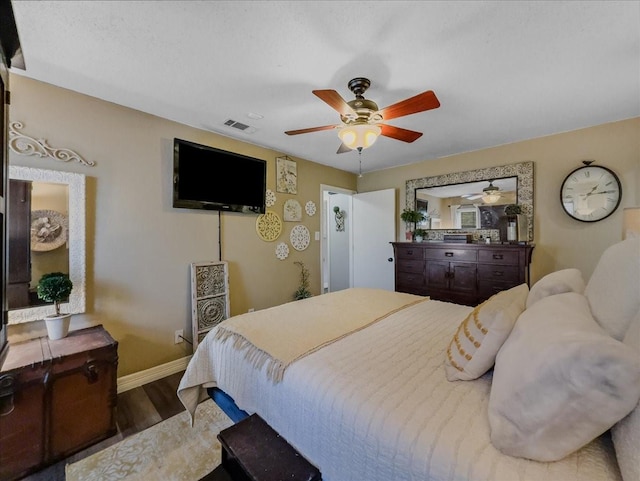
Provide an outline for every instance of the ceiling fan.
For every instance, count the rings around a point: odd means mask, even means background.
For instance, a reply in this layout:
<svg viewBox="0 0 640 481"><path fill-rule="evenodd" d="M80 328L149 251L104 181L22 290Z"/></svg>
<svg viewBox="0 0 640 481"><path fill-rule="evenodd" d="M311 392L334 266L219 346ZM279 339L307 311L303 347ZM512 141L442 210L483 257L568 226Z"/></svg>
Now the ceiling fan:
<svg viewBox="0 0 640 481"><path fill-rule="evenodd" d="M338 134L342 142L337 153L343 153L356 149L361 152L363 148L370 147L377 139L379 135L410 143L421 137L422 133L386 124L385 122L392 119L437 108L441 106L434 92L430 90L381 109L374 101L364 98L364 92L370 87L370 80L362 77L357 77L348 82L348 88L355 94L355 99L347 102L334 90L313 90L312 92L340 114L341 124L328 125L303 129L286 131L286 135L295 135L333 129L338 129Z"/></svg>
<svg viewBox="0 0 640 481"><path fill-rule="evenodd" d="M493 180L489 180L489 185L481 190L483 191L481 192L466 194L464 194L460 197L470 200L476 200L482 198L483 202L490 204L495 203L501 198L501 192L499 187L493 185Z"/></svg>

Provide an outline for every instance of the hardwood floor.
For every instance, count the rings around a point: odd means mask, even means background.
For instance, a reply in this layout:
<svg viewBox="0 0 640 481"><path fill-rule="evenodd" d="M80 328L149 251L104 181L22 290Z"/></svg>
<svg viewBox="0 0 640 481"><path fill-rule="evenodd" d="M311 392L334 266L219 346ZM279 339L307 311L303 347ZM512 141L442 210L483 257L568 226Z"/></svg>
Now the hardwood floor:
<svg viewBox="0 0 640 481"><path fill-rule="evenodd" d="M65 481L65 465L77 461L116 443L123 439L158 423L183 411L184 409L176 394L177 388L184 372L180 372L154 382L124 392L118 395L117 400L116 420L118 432L113 436L31 475L25 477L20 481Z"/></svg>

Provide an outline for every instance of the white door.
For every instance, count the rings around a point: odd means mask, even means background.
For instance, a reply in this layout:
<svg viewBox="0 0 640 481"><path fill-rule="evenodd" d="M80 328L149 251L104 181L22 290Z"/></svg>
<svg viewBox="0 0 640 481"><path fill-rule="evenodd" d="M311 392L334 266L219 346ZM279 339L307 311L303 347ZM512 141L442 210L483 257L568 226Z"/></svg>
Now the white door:
<svg viewBox="0 0 640 481"><path fill-rule="evenodd" d="M394 188L352 195L352 219L351 223L353 235L352 246L352 286L378 288L393 291L395 287L393 252L391 242L395 241L395 229L396 197Z"/></svg>

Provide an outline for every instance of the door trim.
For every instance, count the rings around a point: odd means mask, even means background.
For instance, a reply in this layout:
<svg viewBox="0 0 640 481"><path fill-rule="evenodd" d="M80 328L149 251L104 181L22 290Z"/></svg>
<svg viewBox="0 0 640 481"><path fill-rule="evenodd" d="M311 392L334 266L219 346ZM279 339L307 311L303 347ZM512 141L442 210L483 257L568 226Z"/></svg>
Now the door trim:
<svg viewBox="0 0 640 481"><path fill-rule="evenodd" d="M329 284L330 274L330 267L326 261L329 257L330 251L330 246L328 242L328 237L327 226L330 213L327 211L325 203L325 192L331 192L351 196L357 193L357 191L333 186L325 184L320 184L320 238L320 256L321 278L320 286L321 290L321 294L325 294L325 284ZM353 282L353 274L351 253L349 253L349 281L351 286ZM351 236L351 216L347 216L347 225L348 231Z"/></svg>

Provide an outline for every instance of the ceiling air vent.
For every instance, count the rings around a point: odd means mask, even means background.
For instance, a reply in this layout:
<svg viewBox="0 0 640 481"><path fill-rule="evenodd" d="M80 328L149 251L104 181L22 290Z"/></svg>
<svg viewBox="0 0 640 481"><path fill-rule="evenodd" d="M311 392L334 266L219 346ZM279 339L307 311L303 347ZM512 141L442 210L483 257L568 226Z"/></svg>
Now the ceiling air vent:
<svg viewBox="0 0 640 481"><path fill-rule="evenodd" d="M241 131L249 134L256 132L257 128L242 123L231 119L227 119L223 124L227 126Z"/></svg>

